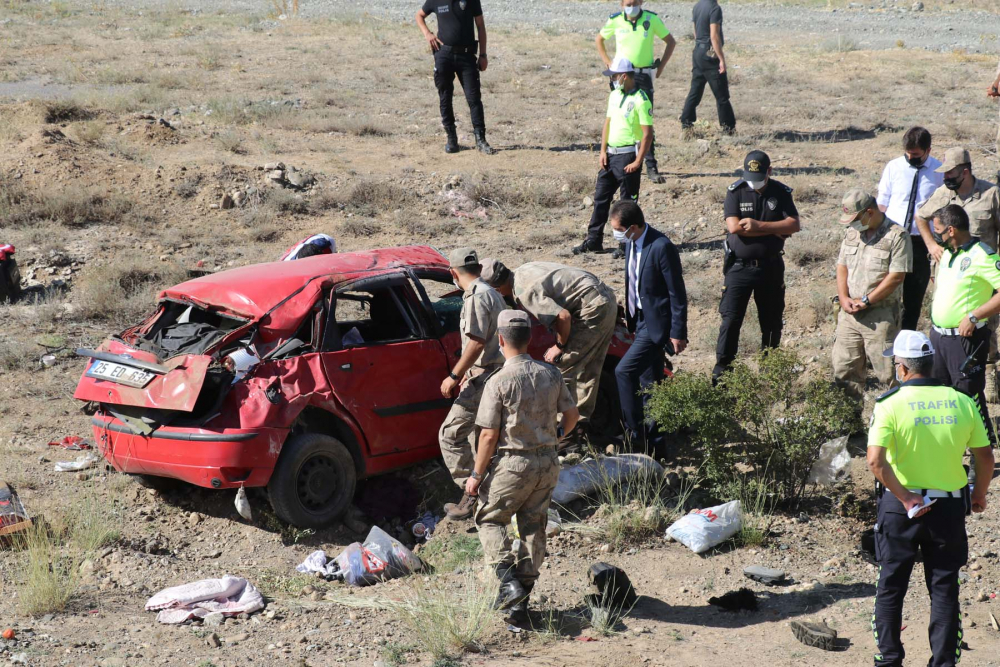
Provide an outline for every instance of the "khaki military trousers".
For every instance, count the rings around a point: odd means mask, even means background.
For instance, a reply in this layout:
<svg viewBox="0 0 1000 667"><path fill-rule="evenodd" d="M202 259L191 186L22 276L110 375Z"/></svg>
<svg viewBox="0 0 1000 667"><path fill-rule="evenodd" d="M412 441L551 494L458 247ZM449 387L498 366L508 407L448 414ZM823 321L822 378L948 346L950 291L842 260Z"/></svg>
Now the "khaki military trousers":
<svg viewBox="0 0 1000 667"><path fill-rule="evenodd" d="M898 303L886 306L877 305L854 315L841 310L838 316L838 323L832 354L832 361L835 382L852 397L859 400L863 398L866 376L866 362L870 364L878 380L884 384L890 384L894 378L891 358L882 356L883 351L891 346L899 330L900 308Z"/></svg>
<svg viewBox="0 0 1000 667"><path fill-rule="evenodd" d="M477 368L470 373L476 374L464 382L449 412L439 430L439 444L443 460L447 469L458 486L464 490L467 479L474 466L474 454L480 429L474 425L486 378L494 369L486 371Z"/></svg>
<svg viewBox="0 0 1000 667"><path fill-rule="evenodd" d="M567 344L555 365L561 372L570 392L574 396L582 420L588 420L595 410L601 374L608 349L614 334L618 313L616 297L612 289L601 284L601 295L589 303L579 319L574 319Z"/></svg>
<svg viewBox="0 0 1000 667"><path fill-rule="evenodd" d="M537 579L546 553L546 532L548 508L559 477L559 464L554 449L548 447L531 452L501 452L494 458L480 487L477 507L474 515L486 562L490 567L502 563L515 564L515 576L522 584L530 587ZM516 516L521 541L527 555L514 563L515 555L511 552L512 542L509 531L512 516Z"/></svg>

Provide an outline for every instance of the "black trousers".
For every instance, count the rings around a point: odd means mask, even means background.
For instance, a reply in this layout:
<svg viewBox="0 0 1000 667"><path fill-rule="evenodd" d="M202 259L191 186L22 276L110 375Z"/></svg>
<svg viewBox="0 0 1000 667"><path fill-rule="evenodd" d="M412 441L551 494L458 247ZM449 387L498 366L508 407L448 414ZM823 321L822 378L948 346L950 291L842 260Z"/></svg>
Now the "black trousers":
<svg viewBox="0 0 1000 667"><path fill-rule="evenodd" d="M635 85L641 90L646 93L650 101L651 105L654 105L654 76L649 74L639 73L634 76ZM652 139L649 149L644 157L644 163L647 168L657 169L657 161L655 157L655 133L651 126Z"/></svg>
<svg viewBox="0 0 1000 667"><path fill-rule="evenodd" d="M931 266L926 244L920 235L911 235L913 254L913 271L905 275L902 292L903 312L901 320L901 329L916 330L921 311L925 293L931 276Z"/></svg>
<svg viewBox="0 0 1000 667"><path fill-rule="evenodd" d="M728 74L719 74L719 60L715 58L709 58L706 54L710 45L696 43L693 53L692 77L690 89L680 118L682 127L688 127L694 124L697 119L697 108L701 101L706 83L711 89L716 100L717 112L720 126L727 130L735 129L736 121L730 100Z"/></svg>
<svg viewBox="0 0 1000 667"><path fill-rule="evenodd" d="M901 502L887 491L878 501L875 540L876 557L880 565L872 627L878 651L874 661L875 667L902 667L905 653L901 642L902 608L918 548L922 554L926 587L932 600L928 633L932 654L929 667L953 667L961 656L962 628L959 600L959 571L968 561L968 544L965 526L966 508L963 498L940 498L924 516L910 520Z"/></svg>
<svg viewBox="0 0 1000 667"><path fill-rule="evenodd" d="M984 422L991 444L997 446L994 426L989 414L984 392L986 384L986 363L989 352L991 332L987 326L976 330L970 338L959 336L943 336L932 328L929 337L935 351L932 372L934 378L973 398L976 403ZM973 361L965 374L960 369L969 355L973 355Z"/></svg>
<svg viewBox="0 0 1000 667"><path fill-rule="evenodd" d="M593 247L603 247L604 227L608 219L610 207L616 190L620 192L621 200L630 199L634 201L638 199L641 176L641 169L631 173L625 173L625 167L636 159L636 153L608 155L607 167L600 170L597 175L594 198L594 206L591 219L588 227L587 239Z"/></svg>
<svg viewBox="0 0 1000 667"><path fill-rule="evenodd" d="M626 426L627 442L633 452L645 453L659 458L666 455L662 434L655 423L645 419L645 404L648 399L648 395L640 393L642 389L662 380L664 376L665 352L663 347L655 345L650 337L640 308L637 316L636 333L634 341L615 369L615 373L623 415Z"/></svg>
<svg viewBox="0 0 1000 667"><path fill-rule="evenodd" d="M434 53L434 79L439 95L440 111L443 127L448 128L455 126L455 119L453 107L454 82L457 74L470 108L471 120L474 130L485 131L484 111L481 96L480 75L477 53L455 53L449 46L443 46Z"/></svg>
<svg viewBox="0 0 1000 667"><path fill-rule="evenodd" d="M722 319L716 349L717 360L713 372L713 378L718 378L725 372L736 358L741 329L751 295L756 303L761 334L761 349L779 347L782 331L785 289L784 282L784 265L781 257L756 265L745 265L739 260L726 272L719 310Z"/></svg>

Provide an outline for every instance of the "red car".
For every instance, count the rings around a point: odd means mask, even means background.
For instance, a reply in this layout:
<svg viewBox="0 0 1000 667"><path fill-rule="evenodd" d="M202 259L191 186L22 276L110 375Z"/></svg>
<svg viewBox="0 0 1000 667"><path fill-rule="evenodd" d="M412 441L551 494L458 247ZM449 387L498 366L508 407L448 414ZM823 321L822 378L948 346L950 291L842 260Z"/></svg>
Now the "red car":
<svg viewBox="0 0 1000 667"><path fill-rule="evenodd" d="M160 292L157 311L140 323L105 341L97 350L77 350L90 360L74 395L90 403L96 443L104 456L116 469L156 482L168 477L209 488L265 487L277 516L299 527L322 527L339 517L351 502L357 480L438 457L437 433L452 400L440 396L439 386L460 354L459 315L462 300L450 277L447 260L432 247L416 246L309 257L301 260L253 265L197 278ZM620 434L619 407L613 369L632 339L621 325L607 355L597 412L592 419L595 435L606 438ZM552 341L552 334L538 324L531 352L538 358Z"/></svg>

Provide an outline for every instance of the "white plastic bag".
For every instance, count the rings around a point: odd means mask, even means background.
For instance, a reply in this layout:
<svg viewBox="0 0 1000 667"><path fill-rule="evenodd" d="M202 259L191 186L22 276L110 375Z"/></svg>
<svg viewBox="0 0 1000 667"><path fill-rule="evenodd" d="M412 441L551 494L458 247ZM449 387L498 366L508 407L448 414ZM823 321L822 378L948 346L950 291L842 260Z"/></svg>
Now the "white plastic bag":
<svg viewBox="0 0 1000 667"><path fill-rule="evenodd" d="M824 486L833 484L840 478L848 476L851 457L847 450L848 436L845 435L826 442L821 446L818 457L809 474L808 483Z"/></svg>
<svg viewBox="0 0 1000 667"><path fill-rule="evenodd" d="M241 485L236 495L234 504L239 515L247 521L252 521L252 511L243 486Z"/></svg>
<svg viewBox="0 0 1000 667"><path fill-rule="evenodd" d="M625 478L645 470L658 476L663 474L663 467L649 456L642 454L624 454L616 456L610 456L599 459L588 459L574 466L561 469L556 487L551 500L561 506L592 493L602 486L611 482L618 483Z"/></svg>
<svg viewBox="0 0 1000 667"><path fill-rule="evenodd" d="M739 531L742 523L740 501L735 500L722 505L704 509L695 510L675 522L667 529L666 534L699 554L727 540Z"/></svg>

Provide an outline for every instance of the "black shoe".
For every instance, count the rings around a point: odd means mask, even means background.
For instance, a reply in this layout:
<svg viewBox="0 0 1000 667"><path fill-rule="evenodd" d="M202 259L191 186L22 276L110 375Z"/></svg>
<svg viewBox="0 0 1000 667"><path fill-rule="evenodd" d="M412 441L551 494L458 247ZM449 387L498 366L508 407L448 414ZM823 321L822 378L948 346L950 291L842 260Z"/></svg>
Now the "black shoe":
<svg viewBox="0 0 1000 667"><path fill-rule="evenodd" d="M621 243L618 248L613 251L611 255L612 259L623 259L625 256L625 243Z"/></svg>
<svg viewBox="0 0 1000 667"><path fill-rule="evenodd" d="M481 152L487 155L492 155L496 153L496 150L491 147L487 142L485 138L485 130L475 130L474 132L476 143L476 148Z"/></svg>
<svg viewBox="0 0 1000 667"><path fill-rule="evenodd" d="M794 637L807 646L819 648L823 650L830 651L836 650L837 632L829 627L824 623L813 623L794 621L790 624Z"/></svg>
<svg viewBox="0 0 1000 667"><path fill-rule="evenodd" d="M656 165L651 163L647 165L647 177L652 183L659 184L665 183L666 180L665 177L660 174Z"/></svg>
<svg viewBox="0 0 1000 667"><path fill-rule="evenodd" d="M505 620L509 623L516 626L525 626L529 620L529 600L533 585L521 585L524 592L522 597L509 607Z"/></svg>
<svg viewBox="0 0 1000 667"><path fill-rule="evenodd" d="M445 148L445 153L457 153L459 150L459 146L456 129L453 125L452 127L446 127L447 142Z"/></svg>
<svg viewBox="0 0 1000 667"><path fill-rule="evenodd" d="M527 594L522 584L514 577L514 566L504 563L500 563L496 565L496 573L500 583L498 595L494 604L494 609L505 610L511 609L516 604L523 601Z"/></svg>
<svg viewBox="0 0 1000 667"><path fill-rule="evenodd" d="M577 255L588 253L602 253L604 250L603 246L594 243L589 240L586 240L572 249L572 254Z"/></svg>

